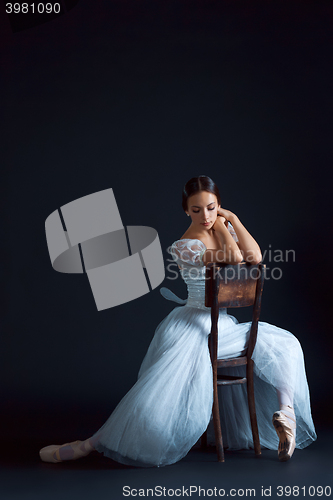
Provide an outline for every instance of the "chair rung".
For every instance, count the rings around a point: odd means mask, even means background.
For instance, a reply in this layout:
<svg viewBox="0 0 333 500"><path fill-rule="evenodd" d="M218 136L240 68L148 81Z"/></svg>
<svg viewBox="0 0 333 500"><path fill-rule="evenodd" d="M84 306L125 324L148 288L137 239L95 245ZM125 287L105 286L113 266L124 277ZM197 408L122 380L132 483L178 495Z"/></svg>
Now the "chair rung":
<svg viewBox="0 0 333 500"><path fill-rule="evenodd" d="M246 365L247 363L247 358L246 356L242 356L242 357L227 359L217 359L217 367L222 367L239 366Z"/></svg>
<svg viewBox="0 0 333 500"><path fill-rule="evenodd" d="M217 378L217 385L233 385L246 383L247 380L246 377L242 377L226 375L219 375L218 373Z"/></svg>

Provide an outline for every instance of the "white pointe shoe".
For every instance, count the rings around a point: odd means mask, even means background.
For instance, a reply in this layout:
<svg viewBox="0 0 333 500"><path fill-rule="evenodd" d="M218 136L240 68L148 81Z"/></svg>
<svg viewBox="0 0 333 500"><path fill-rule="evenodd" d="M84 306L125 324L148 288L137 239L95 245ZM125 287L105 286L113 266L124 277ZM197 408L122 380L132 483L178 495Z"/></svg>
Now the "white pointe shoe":
<svg viewBox="0 0 333 500"><path fill-rule="evenodd" d="M72 457L67 460L75 460L83 457L88 455L88 454L95 449L87 441L89 440L83 441L78 440L73 442L60 445L50 445L43 448L39 451L40 459L45 462L56 463L65 461L60 457L60 449L66 446L70 446L74 453ZM84 450L80 449L83 442L84 444Z"/></svg>
<svg viewBox="0 0 333 500"><path fill-rule="evenodd" d="M279 438L278 457L280 461L284 462L290 459L295 449L296 443L295 437L293 429L296 429L296 419L288 415L288 417L283 413L283 409L284 410L290 413L294 413L293 408L285 405L281 405L281 409L273 414L272 422Z"/></svg>

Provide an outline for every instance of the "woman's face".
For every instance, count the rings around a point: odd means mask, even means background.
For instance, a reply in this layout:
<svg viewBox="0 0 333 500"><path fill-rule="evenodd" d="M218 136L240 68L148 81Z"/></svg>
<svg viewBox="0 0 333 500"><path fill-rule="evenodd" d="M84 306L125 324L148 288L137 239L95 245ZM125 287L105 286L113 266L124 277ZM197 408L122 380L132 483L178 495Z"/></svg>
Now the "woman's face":
<svg viewBox="0 0 333 500"><path fill-rule="evenodd" d="M193 226L195 226L198 228L207 230L211 229L216 220L217 216L217 208L219 207L216 196L212 193L206 191L202 191L193 195L188 198L188 210L186 211L191 217Z"/></svg>

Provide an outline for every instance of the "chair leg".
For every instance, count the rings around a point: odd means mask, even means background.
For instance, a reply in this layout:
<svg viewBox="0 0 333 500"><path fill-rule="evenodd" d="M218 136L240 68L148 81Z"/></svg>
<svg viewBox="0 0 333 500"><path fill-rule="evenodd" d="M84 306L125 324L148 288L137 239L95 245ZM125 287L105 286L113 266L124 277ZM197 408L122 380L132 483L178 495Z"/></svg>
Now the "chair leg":
<svg viewBox="0 0 333 500"><path fill-rule="evenodd" d="M250 417L253 438L255 454L260 456L261 452L261 449L257 422L255 406L254 390L253 375L253 360L249 358L247 366L247 386L248 402Z"/></svg>
<svg viewBox="0 0 333 500"><path fill-rule="evenodd" d="M207 428L206 431L202 434L201 439L201 449L206 449L207 447Z"/></svg>
<svg viewBox="0 0 333 500"><path fill-rule="evenodd" d="M213 277L213 291L214 297L211 309L211 314L212 326L209 341L209 349L212 366L213 396L213 418L215 439L218 462L224 462L224 454L222 438L221 425L219 412L218 397L217 374L217 362L218 340L218 320L219 316L218 295L218 286L219 280L218 275Z"/></svg>
<svg viewBox="0 0 333 500"><path fill-rule="evenodd" d="M214 383L214 390L213 413L213 418L215 438L217 455L218 459L218 462L224 462L224 451L223 446L221 426L219 410L218 399L217 388L217 384L215 385Z"/></svg>

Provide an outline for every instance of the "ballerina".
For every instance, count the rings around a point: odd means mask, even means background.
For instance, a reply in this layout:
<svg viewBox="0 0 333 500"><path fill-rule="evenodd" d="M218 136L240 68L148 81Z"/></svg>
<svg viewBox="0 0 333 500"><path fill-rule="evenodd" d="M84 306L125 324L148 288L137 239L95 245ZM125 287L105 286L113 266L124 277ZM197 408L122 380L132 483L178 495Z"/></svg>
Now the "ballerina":
<svg viewBox="0 0 333 500"><path fill-rule="evenodd" d="M262 260L260 247L233 212L222 208L218 188L209 177L201 176L188 180L183 191L183 209L191 219L191 224L182 237L171 245L169 252L176 263L188 289L188 300L182 301L167 289L161 288L163 297L185 305L175 307L158 326L140 368L137 381L120 402L103 426L87 440L44 447L39 451L42 461L54 463L81 458L96 450L121 463L145 467L170 465L183 458L206 430L211 418L213 398L212 371L208 345L211 322L210 308L205 307L205 267L210 262L238 263L244 261L254 264ZM253 353L257 417L261 446L278 450L279 461L288 461L296 448L304 448L317 439L311 415L309 393L300 343L290 332L264 322L259 322L256 347ZM222 394L225 407L221 411L222 426L225 446L231 449L253 448L252 435L244 387L238 386ZM218 322L219 337L218 358L241 356L246 349L251 322L240 323L221 307ZM225 408L233 408L232 414Z"/></svg>

